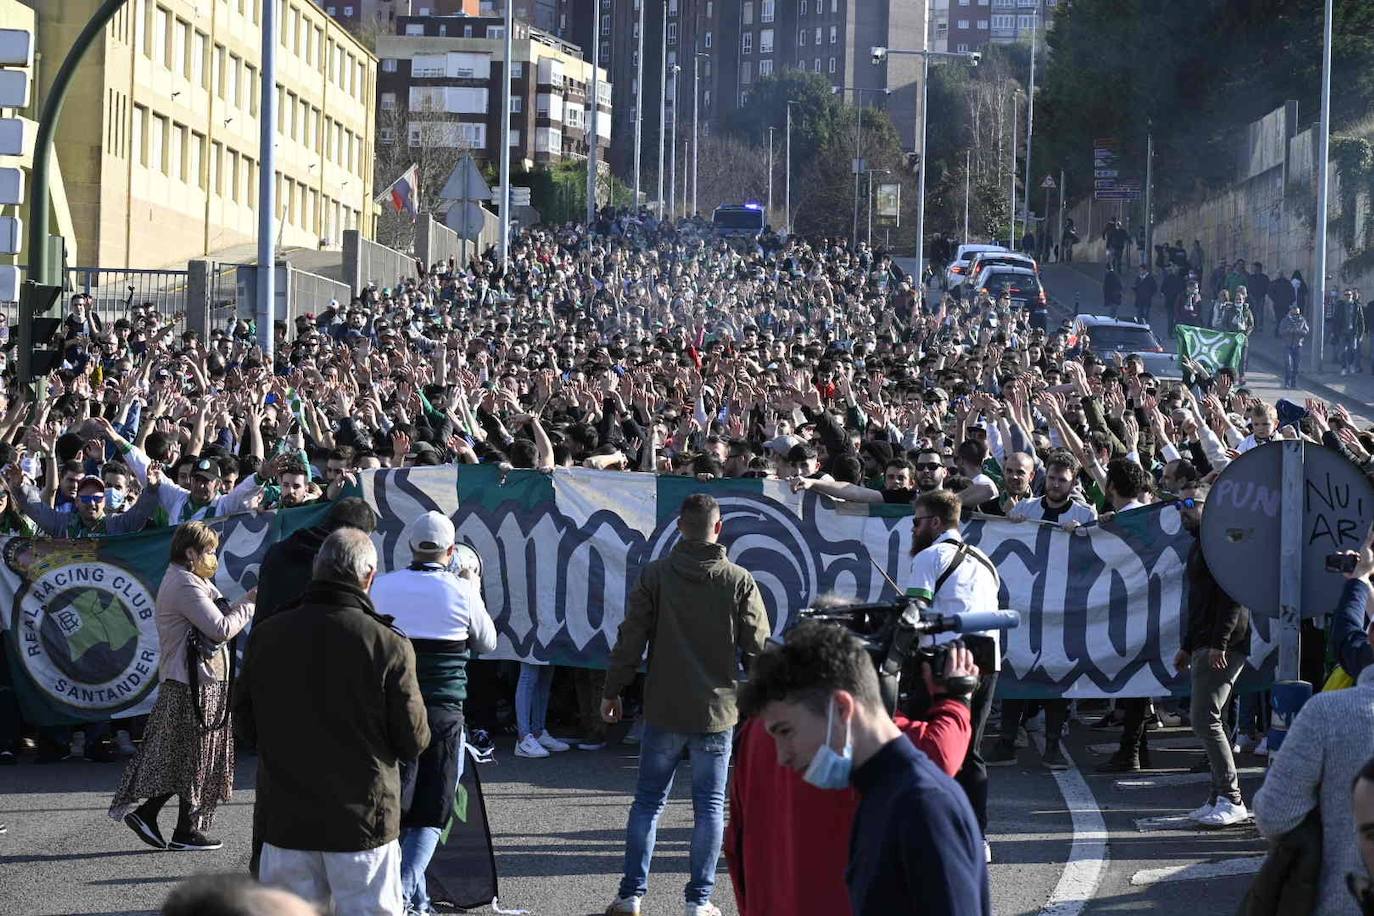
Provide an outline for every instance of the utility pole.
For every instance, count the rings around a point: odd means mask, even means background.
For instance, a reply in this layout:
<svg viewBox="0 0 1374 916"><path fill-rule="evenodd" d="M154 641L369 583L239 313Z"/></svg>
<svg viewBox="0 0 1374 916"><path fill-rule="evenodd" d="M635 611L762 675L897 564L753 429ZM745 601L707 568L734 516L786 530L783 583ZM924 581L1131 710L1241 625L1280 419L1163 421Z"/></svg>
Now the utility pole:
<svg viewBox="0 0 1374 916"><path fill-rule="evenodd" d="M768 155L767 159L768 167L767 196L767 207L766 212L770 220L773 209L773 137L775 128L771 126L768 129Z"/></svg>
<svg viewBox="0 0 1374 916"><path fill-rule="evenodd" d="M670 158L669 169L670 175L669 198L669 219L676 218L676 165L677 161L676 152L677 129L680 116L680 77L681 67L675 63L672 68L673 81L671 135L668 149Z"/></svg>
<svg viewBox="0 0 1374 916"><path fill-rule="evenodd" d="M261 26L261 88L260 92L258 222L255 320L258 343L263 353L265 366L270 369L274 366L275 286L275 257L274 244L275 193L276 99L275 82L278 24L276 3L266 2L262 5Z"/></svg>
<svg viewBox="0 0 1374 916"><path fill-rule="evenodd" d="M1059 204L1058 235L1060 247L1060 258L1062 261L1064 254L1064 243L1065 205L1065 171L1061 169L1059 185Z"/></svg>
<svg viewBox="0 0 1374 916"><path fill-rule="evenodd" d="M792 234L791 191L791 144L792 110L793 101L789 100L786 104L785 166L785 224L788 235Z"/></svg>
<svg viewBox="0 0 1374 916"><path fill-rule="evenodd" d="M1152 207L1153 148L1152 132L1147 132L1147 154L1144 208L1145 212L1144 216L1146 233L1146 248L1144 259L1147 266L1153 263L1153 237L1154 229Z"/></svg>
<svg viewBox="0 0 1374 916"><path fill-rule="evenodd" d="M965 199L963 234L963 240L966 245L969 241L969 236L971 184L971 149L966 151Z"/></svg>
<svg viewBox="0 0 1374 916"><path fill-rule="evenodd" d="M660 84L657 181L657 215L660 220L665 217L665 178L664 173L666 132L667 86L667 48L668 0L664 0L662 11L662 21L660 53ZM641 0L641 8L648 1Z"/></svg>
<svg viewBox="0 0 1374 916"><path fill-rule="evenodd" d="M1019 103L1018 99L1019 93L1013 93L1013 125L1011 137L1011 158L1009 170L1010 176L1010 210L1011 216L1009 246L1011 250L1017 250L1016 217L1016 170L1015 155L1018 141Z"/></svg>
<svg viewBox="0 0 1374 916"><path fill-rule="evenodd" d="M640 205L641 179L642 125L644 78L644 54L645 8L648 0L640 0L638 7L635 92L635 102L633 168L633 191L634 195L632 209L637 211Z"/></svg>
<svg viewBox="0 0 1374 916"><path fill-rule="evenodd" d="M852 242L852 247L857 248L858 240L858 213L860 174L861 170L864 166L861 153L863 95L861 90L856 92L858 104L857 111L857 127L856 136L855 159L853 166L854 176L853 213Z"/></svg>
<svg viewBox="0 0 1374 916"><path fill-rule="evenodd" d="M1035 64L1038 34L1037 14L1033 13L1032 40L1029 77L1028 100L1028 110L1026 132L1025 196L1026 218L1025 223L1028 231L1030 224L1030 204L1032 151L1033 145L1033 130L1035 87Z"/></svg>
<svg viewBox="0 0 1374 916"><path fill-rule="evenodd" d="M1313 331L1313 371L1320 371L1324 355L1327 254L1327 229L1329 198L1329 158L1333 15L1333 0L1325 0L1322 77L1317 163L1318 174L1315 251L1315 268L1311 314L1307 316ZM1280 670L1279 678L1295 678L1297 674Z"/></svg>
<svg viewBox="0 0 1374 916"><path fill-rule="evenodd" d="M592 52L592 67L589 130L590 141L588 146L586 220L588 227L595 221L598 149L599 77L601 6L601 0L594 0L594 14Z"/></svg>
<svg viewBox="0 0 1374 916"><path fill-rule="evenodd" d="M508 267L511 195L510 154L510 120L513 53L513 0L506 0L505 5L503 76L500 141L501 145L499 161L500 165L501 197L499 259L503 275ZM264 7L271 5L271 0L266 0Z"/></svg>
<svg viewBox="0 0 1374 916"><path fill-rule="evenodd" d="M703 52L695 51L693 61L693 94L692 161L692 200L691 215L696 215L699 211L699 196L698 171L699 149L699 103L700 99L699 84L699 62L702 57L708 57Z"/></svg>

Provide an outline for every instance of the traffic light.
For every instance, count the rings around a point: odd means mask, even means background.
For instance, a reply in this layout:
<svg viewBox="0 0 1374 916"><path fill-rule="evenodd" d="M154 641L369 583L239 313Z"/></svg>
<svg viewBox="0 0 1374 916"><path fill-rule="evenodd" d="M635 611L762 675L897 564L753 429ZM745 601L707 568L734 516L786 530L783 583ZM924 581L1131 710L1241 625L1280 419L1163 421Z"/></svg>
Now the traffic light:
<svg viewBox="0 0 1374 916"><path fill-rule="evenodd" d="M17 355L18 379L21 384L28 384L52 371L61 362L62 350L59 335L62 319L52 315L53 308L63 291L61 286L38 284L32 281L25 281L20 289L19 302L18 351Z"/></svg>

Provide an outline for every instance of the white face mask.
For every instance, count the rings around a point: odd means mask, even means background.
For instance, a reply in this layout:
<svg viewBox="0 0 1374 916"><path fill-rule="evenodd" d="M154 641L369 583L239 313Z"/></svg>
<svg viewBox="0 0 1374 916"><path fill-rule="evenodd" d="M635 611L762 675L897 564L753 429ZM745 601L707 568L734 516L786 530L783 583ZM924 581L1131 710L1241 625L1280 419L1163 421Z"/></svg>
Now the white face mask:
<svg viewBox="0 0 1374 916"><path fill-rule="evenodd" d="M829 745L835 709L835 702L832 694L828 707L825 742L817 749L803 776L804 781L818 788L832 790L841 790L849 787L853 761L853 753L851 723L845 722L845 742L842 752L836 752Z"/></svg>

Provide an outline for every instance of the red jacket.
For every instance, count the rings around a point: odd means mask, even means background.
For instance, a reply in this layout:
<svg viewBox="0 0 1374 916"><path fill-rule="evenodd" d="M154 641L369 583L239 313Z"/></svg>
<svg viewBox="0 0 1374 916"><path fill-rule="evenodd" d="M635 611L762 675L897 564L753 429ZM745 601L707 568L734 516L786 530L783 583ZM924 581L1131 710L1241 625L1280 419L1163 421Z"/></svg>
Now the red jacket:
<svg viewBox="0 0 1374 916"><path fill-rule="evenodd" d="M795 771L778 765L775 744L756 718L745 722L736 740L734 776L729 793L729 821L725 835L725 849L740 916L849 916L851 910L844 878L852 823L859 799L855 790L822 790L805 783ZM951 777L961 768L971 739L971 716L967 703L946 699L933 704L925 721L911 721L899 716L895 721L917 747Z"/></svg>

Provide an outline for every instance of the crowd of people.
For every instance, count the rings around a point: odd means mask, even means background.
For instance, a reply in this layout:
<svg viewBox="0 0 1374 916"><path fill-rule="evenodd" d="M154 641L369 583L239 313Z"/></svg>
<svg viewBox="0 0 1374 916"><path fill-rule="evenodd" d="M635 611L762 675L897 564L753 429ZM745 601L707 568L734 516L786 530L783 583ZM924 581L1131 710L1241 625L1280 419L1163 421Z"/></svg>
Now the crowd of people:
<svg viewBox="0 0 1374 916"><path fill-rule="evenodd" d="M234 735L260 751L254 868L306 897L387 901L426 912L424 869L449 811L463 755L469 660L496 644L471 563L455 576L453 524L425 516L407 530L415 564L384 575L370 549L371 509L347 494L365 469L454 463L784 480L835 500L916 505L911 594L925 608L995 596L997 570L973 559L945 592L935 583L961 543L958 523L971 512L1073 529L1160 502L1174 502L1195 531L1212 481L1237 456L1268 441L1300 437L1325 444L1374 474L1374 434L1338 405L1265 403L1236 371L1188 365L1183 381L1152 377L1139 358L1100 351L1068 322L1036 321L1008 297L962 296L910 278L886 252L826 239L717 240L703 220L661 221L646 213L604 210L593 224L525 228L514 238L504 270L490 251L467 266L428 264L277 326L272 360L255 345L252 321L234 316L202 335L143 305L114 316L82 294L70 299L62 366L44 379L41 401L11 385L0 404L0 533L85 538L175 526L158 605L162 690L146 725L122 721L85 726L84 755L99 761L132 755L110 813L156 848L213 849L212 816L232 787ZM1018 735L1034 704L1001 702L997 742L985 751L999 661L996 637L975 635L951 663L970 689L950 698L932 685L894 721L841 635L807 626L773 657L753 580L723 557L718 513L685 505L671 568L645 575L631 601L610 672L576 672L578 739L563 741L548 730L551 668L522 664L511 697L516 755L532 758L604 746L606 725L622 720L639 657L673 619L677 650L653 653L637 724L641 766L622 882L610 912L636 913L646 889L654 826L679 757L691 756L698 826L693 835L689 913L707 914L725 816L737 652L766 667L740 703L755 719L735 748L754 775L780 765L799 771L787 797L764 802L762 821L804 826L806 791L858 787L862 803L827 807L833 818L878 817L894 848L923 849L890 816L908 778L944 800L911 816L937 818L956 855L944 876L982 902L947 912L986 912L988 767L1018 759ZM1232 724L1233 689L1250 645L1246 613L1218 589L1198 551L1189 559L1189 637L1175 664L1192 672L1191 725L1205 746L1212 787L1194 819L1221 828L1249 817L1236 777L1234 741L1263 729L1263 704L1254 703ZM1226 328L1239 308L1244 332L1288 328L1286 302L1304 315L1302 277L1260 284L1262 265L1219 265L1210 275L1212 303L1200 309L1202 263L1176 245L1163 249L1171 317ZM337 707L368 720L340 752L363 761L331 782L302 786L298 762L343 727L312 707L308 734L278 698L359 692L312 662L302 608L332 608L330 639L368 647L357 663L386 688ZM328 520L271 548L255 592L231 606L215 590L215 517L329 501ZM1329 772L1305 770L1289 740L1254 808L1262 830L1284 834L1316 804L1297 789L1302 778L1322 782L1321 818L1340 793ZM1356 684L1345 700L1372 711L1364 626L1372 558L1367 550L1325 637ZM875 844L845 896L841 868L795 900L847 898L856 913L897 912L894 851ZM0 692L0 763L60 761L73 752L70 729L24 725L10 692ZM1123 736L1108 773L1148 767L1149 700L1118 702ZM1045 701L1047 767L1069 766L1059 746L1069 704ZM688 633L681 603L697 597L731 621L717 633ZM812 874L803 855L753 887ZM170 841L162 837L157 814L175 794L180 811ZM338 814L338 794L368 791L368 811ZM745 869L757 841L746 832L725 836ZM242 673L226 644L252 621ZM760 810L757 793L729 798L732 818ZM918 763L896 740L913 742L937 763ZM444 613L415 615L418 594ZM1348 782L1345 820L1327 827L1350 835Z"/></svg>

